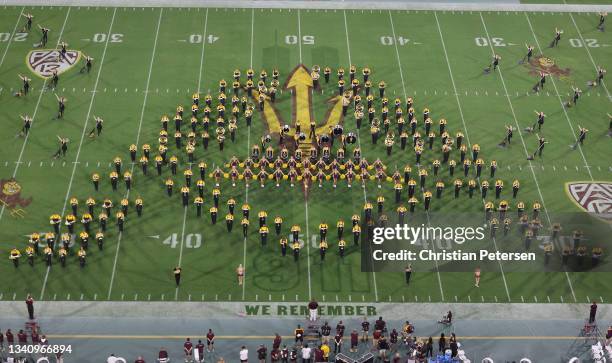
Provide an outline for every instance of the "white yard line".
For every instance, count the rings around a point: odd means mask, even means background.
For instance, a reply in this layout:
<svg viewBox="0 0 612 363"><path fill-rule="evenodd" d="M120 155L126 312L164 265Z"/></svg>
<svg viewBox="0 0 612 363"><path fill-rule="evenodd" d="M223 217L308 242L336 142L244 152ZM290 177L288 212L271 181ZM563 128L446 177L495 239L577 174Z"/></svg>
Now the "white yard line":
<svg viewBox="0 0 612 363"><path fill-rule="evenodd" d="M153 48L152 52L151 57L145 89L149 89L150 82L152 71L157 45L163 10L163 7L160 11L159 16ZM107 298L109 301L111 297L114 280L116 273L117 262L119 254L122 237L123 233L121 231L118 236L117 242L117 246L113 264L113 267L108 292ZM145 92L144 95L143 105L141 111L136 140L135 144L138 148L139 143L143 120L148 98L149 92ZM132 174L134 169L135 163L132 163L131 170ZM126 193L125 198L129 198L129 189Z"/></svg>
<svg viewBox="0 0 612 363"><path fill-rule="evenodd" d="M0 69L3 63L14 38L14 36L16 32L21 19L21 17L25 8L26 7L22 7L14 27L11 33L6 47L1 58L0 59Z"/></svg>
<svg viewBox="0 0 612 363"><path fill-rule="evenodd" d="M200 93L201 89L202 76L202 72L204 60L205 48L207 34L207 30L208 14L209 10L207 7L206 11L204 23L204 28L202 41L201 58L200 60L199 75L197 87L197 93Z"/></svg>
<svg viewBox="0 0 612 363"><path fill-rule="evenodd" d="M400 59L399 52L397 44L397 39L394 25L391 11L389 11L389 16L396 53L399 71L400 73L402 84L404 99L404 103L408 97L405 89L405 85L403 76L403 72ZM439 271L439 265L436 259L435 263L437 278L441 295L441 300L445 302L445 297L443 289L441 275ZM427 222L430 226L430 217L428 212L426 211ZM432 240L432 247L435 253L435 245Z"/></svg>
<svg viewBox="0 0 612 363"><path fill-rule="evenodd" d="M70 178L68 184L62 209L60 216L64 216L64 215L70 195L71 190L76 170L79 163L79 157L87 129L88 121L90 117L94 102L97 93L93 91L88 109L82 129L82 133L77 150ZM94 85L94 91L97 90L98 85L106 54L107 48L110 40L110 36L108 36L105 43ZM51 267L48 265L41 290L40 299L43 299L46 286ZM117 10L114 8L107 35L111 33Z"/></svg>
<svg viewBox="0 0 612 363"><path fill-rule="evenodd" d="M208 9L206 9L204 24L204 29L202 39L202 44L200 62L199 70L198 75L198 82L196 88L196 92L199 93L200 91L202 80L202 72L204 61L205 52L205 48L207 33ZM184 211L182 221L182 226L180 242L179 257L177 267L181 267L183 255L185 235L186 220L187 216L188 205L184 207ZM180 286L177 286L175 290L175 301L178 300L178 295ZM191 168L191 163L190 162L188 168Z"/></svg>
<svg viewBox="0 0 612 363"><path fill-rule="evenodd" d="M518 120L503 77L502 71L500 65L497 68L506 96L515 124L520 139L526 156L529 155L521 130ZM551 221L540 186L534 171L534 167L529 159L528 164L540 198L541 204L543 208L549 225L552 225ZM481 12L479 13L481 20L491 51L492 56L495 54L488 31ZM572 284L567 271L564 271L575 303L577 301Z"/></svg>
<svg viewBox="0 0 612 363"><path fill-rule="evenodd" d="M447 65L457 104L460 115L462 121L467 143L470 150L471 148L471 144L468 131L467 125L464 117L460 100L457 91L450 63L440 25L438 17L436 12L433 13L435 17L437 26ZM509 303L511 300L510 293L506 279L501 261L498 260L498 264L500 268L502 278L507 296ZM499 252L495 238L492 238L496 251ZM484 205L486 200L482 199ZM480 178L477 179L480 185Z"/></svg>
<svg viewBox="0 0 612 363"><path fill-rule="evenodd" d="M182 223L181 237L180 242L179 257L177 267L180 267L182 263L183 252L184 248L184 241L185 233L186 221L188 206L184 206L184 211ZM179 299L178 298L179 286L177 286L175 290L175 301Z"/></svg>
<svg viewBox="0 0 612 363"><path fill-rule="evenodd" d="M33 112L32 116L32 120L30 132L25 135L24 139L18 158L15 168L12 174L13 179L16 177L27 143L31 134L34 123L47 82L47 79L45 79L41 87L38 99ZM69 7L61 29L59 34L57 43L56 48L58 47L66 25L68 19L70 14L71 8ZM5 204L3 204L0 210L0 220L2 219L5 209Z"/></svg>
<svg viewBox="0 0 612 363"><path fill-rule="evenodd" d="M582 42L590 60L594 67L595 71L596 73L597 71L597 65L594 60L589 49L589 48L585 42L582 33L577 25L572 13L570 12L569 14L573 24ZM605 84L602 79L601 83L606 93L609 100L610 101L612 101L612 98ZM566 0L563 0L564 4L566 4L567 6Z"/></svg>
<svg viewBox="0 0 612 363"><path fill-rule="evenodd" d="M352 64L349 35L346 13L345 9L343 12L345 32L346 36L347 54L348 56L349 66L353 65ZM376 273L373 267L373 259L371 259L372 263L372 272L373 284L375 296L375 301L379 301L378 296L377 284L376 277ZM364 183L362 190L363 190L364 203L367 203L367 193L366 188ZM356 130L357 134L358 146L361 150L360 135L360 131L358 127Z"/></svg>
<svg viewBox="0 0 612 363"><path fill-rule="evenodd" d="M253 55L254 33L254 8L251 13L251 24L250 47L250 59L249 68L253 68ZM243 268L246 275L246 265L247 243L247 237L244 237L243 246ZM246 154L249 158L250 150L250 139L251 129L250 125L247 129L247 152ZM245 300L246 292L246 283L247 279L244 277L242 287L242 300ZM249 204L248 203L248 196L249 188L247 187L245 181L245 203Z"/></svg>
<svg viewBox="0 0 612 363"><path fill-rule="evenodd" d="M311 240L310 242L309 223L309 218L308 199L306 196L305 201L305 220L306 224L305 228L306 232L306 239L305 244L307 248L307 258L308 280L308 292L309 290L308 299L311 300L312 298L311 269L310 258L310 248ZM297 12L298 32L298 37L299 59L299 63L302 64L302 49L301 44L302 40L301 33L301 16L299 8Z"/></svg>

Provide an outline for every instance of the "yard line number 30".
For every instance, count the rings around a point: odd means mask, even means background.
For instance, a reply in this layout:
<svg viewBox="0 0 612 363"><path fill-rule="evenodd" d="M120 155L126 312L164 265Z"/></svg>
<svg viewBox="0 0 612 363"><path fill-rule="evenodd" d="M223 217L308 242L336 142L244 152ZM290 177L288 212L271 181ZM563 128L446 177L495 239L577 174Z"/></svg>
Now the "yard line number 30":
<svg viewBox="0 0 612 363"><path fill-rule="evenodd" d="M575 38L569 38L568 41L571 46L576 48L585 47L596 48L601 47L597 39L589 38L583 40ZM504 38L498 37L492 37L490 43L495 47L504 47L508 45L504 40ZM489 46L489 40L485 37L475 37L474 39L477 46L481 47L485 47Z"/></svg>

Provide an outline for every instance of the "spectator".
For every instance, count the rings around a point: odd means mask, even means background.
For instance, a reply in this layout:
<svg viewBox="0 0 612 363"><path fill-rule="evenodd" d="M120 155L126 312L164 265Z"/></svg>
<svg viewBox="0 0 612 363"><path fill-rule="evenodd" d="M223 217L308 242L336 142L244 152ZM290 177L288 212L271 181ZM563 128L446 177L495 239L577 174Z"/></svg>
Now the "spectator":
<svg viewBox="0 0 612 363"><path fill-rule="evenodd" d="M281 336L277 333L276 332L273 342L273 347L272 345L273 350L279 350L282 340Z"/></svg>
<svg viewBox="0 0 612 363"><path fill-rule="evenodd" d="M206 334L207 340L207 349L209 352L214 351L214 342L215 336L212 330L213 329L209 329L207 335Z"/></svg>
<svg viewBox="0 0 612 363"><path fill-rule="evenodd" d="M375 330L379 330L383 333L386 327L386 322L382 319L382 315L377 321L376 319L375 326Z"/></svg>
<svg viewBox="0 0 612 363"><path fill-rule="evenodd" d="M240 351L239 354L239 358L241 363L247 363L248 361L248 349L244 346L242 346Z"/></svg>
<svg viewBox="0 0 612 363"><path fill-rule="evenodd" d="M281 362L284 363L288 363L289 357L289 351L286 345L283 345L283 347L280 354L281 358Z"/></svg>
<svg viewBox="0 0 612 363"><path fill-rule="evenodd" d="M401 357L399 352L395 354L393 359L393 363L401 363Z"/></svg>
<svg viewBox="0 0 612 363"><path fill-rule="evenodd" d="M321 328L321 334L324 342L330 341L329 340L329 336L331 332L331 328L328 323L327 320Z"/></svg>
<svg viewBox="0 0 612 363"><path fill-rule="evenodd" d="M450 344L451 354L453 358L457 356L458 352L458 345L456 341L457 340L451 339Z"/></svg>
<svg viewBox="0 0 612 363"><path fill-rule="evenodd" d="M107 359L107 363L116 363L118 361L117 356L116 358L114 354L110 354L110 355Z"/></svg>
<svg viewBox="0 0 612 363"><path fill-rule="evenodd" d="M444 351L446 347L446 339L444 333L441 333L438 344L439 350L439 352L444 352Z"/></svg>
<svg viewBox="0 0 612 363"><path fill-rule="evenodd" d="M163 347L161 347L158 356L158 361L161 363L168 362L169 360L169 356L167 350ZM111 363L110 361L109 363Z"/></svg>
<svg viewBox="0 0 612 363"><path fill-rule="evenodd" d="M259 358L260 363L265 363L267 358L267 349L262 343L257 350L258 356L258 360Z"/></svg>
<svg viewBox="0 0 612 363"><path fill-rule="evenodd" d="M3 349L4 340L4 336L1 330L0 331L0 351L4 350Z"/></svg>
<svg viewBox="0 0 612 363"><path fill-rule="evenodd" d="M313 322L317 320L318 307L318 303L313 299L309 302L308 306L309 312L310 313L309 317L309 321L313 321Z"/></svg>
<svg viewBox="0 0 612 363"><path fill-rule="evenodd" d="M338 335L343 336L345 331L345 327L342 321L339 321L339 322L336 327L336 335Z"/></svg>
<svg viewBox="0 0 612 363"><path fill-rule="evenodd" d="M11 330L12 329L7 329L7 330L5 334L8 346L14 345L14 336Z"/></svg>
<svg viewBox="0 0 612 363"><path fill-rule="evenodd" d="M31 335L32 344L34 345L38 345L40 341L40 337L35 327L34 329L33 327ZM0 340L0 347L1 345L1 338ZM1 347L0 349L1 351Z"/></svg>
<svg viewBox="0 0 612 363"><path fill-rule="evenodd" d="M590 307L589 323L591 324L595 322L596 318L597 309L597 305L595 301L594 300L592 304Z"/></svg>
<svg viewBox="0 0 612 363"><path fill-rule="evenodd" d="M201 340L198 340L198 343L195 348L195 351L197 355L197 361L198 363L202 363L204 360L204 345Z"/></svg>
<svg viewBox="0 0 612 363"><path fill-rule="evenodd" d="M391 333L390 334L390 340L389 342L392 349L397 345L398 341L398 335L399 335L396 329L393 329Z"/></svg>
<svg viewBox="0 0 612 363"><path fill-rule="evenodd" d="M327 343L323 343L320 348L321 353L323 362L328 362L329 359L330 349L329 345Z"/></svg>
<svg viewBox="0 0 612 363"><path fill-rule="evenodd" d="M26 304L29 317L30 321L34 319L34 301L31 295L29 293L25 301Z"/></svg>
<svg viewBox="0 0 612 363"><path fill-rule="evenodd" d="M299 324L298 324L296 329L294 330L295 340L296 346L297 344L300 348L301 347L303 343L303 339L304 329L303 330Z"/></svg>
<svg viewBox="0 0 612 363"><path fill-rule="evenodd" d="M373 348L377 348L378 346L378 342L381 337L382 333L380 330L376 329L373 333L372 338L373 338L372 342L373 344Z"/></svg>
<svg viewBox="0 0 612 363"><path fill-rule="evenodd" d="M135 361L134 363L145 363L145 362L142 356L138 356L138 357Z"/></svg>
<svg viewBox="0 0 612 363"><path fill-rule="evenodd" d="M612 343L612 326L611 326L607 329L606 338L606 345L608 345ZM0 347L2 344L1 331L0 334Z"/></svg>
<svg viewBox="0 0 612 363"><path fill-rule="evenodd" d="M304 363L310 363L311 361L311 348L306 343L302 349L302 359Z"/></svg>
<svg viewBox="0 0 612 363"><path fill-rule="evenodd" d="M351 343L350 352L356 352L359 342L359 335L357 331L357 330L354 329L351 333Z"/></svg>
<svg viewBox="0 0 612 363"><path fill-rule="evenodd" d="M17 337L18 337L18 341L19 345L27 345L27 335L23 330L19 330Z"/></svg>
<svg viewBox="0 0 612 363"><path fill-rule="evenodd" d="M430 336L428 339L428 340L425 347L425 356L428 357L433 357L433 338Z"/></svg>
<svg viewBox="0 0 612 363"><path fill-rule="evenodd" d="M290 363L297 363L298 357L298 352L296 348L295 347L290 351L289 355L289 359Z"/></svg>
<svg viewBox="0 0 612 363"><path fill-rule="evenodd" d="M273 363L277 363L279 362L281 358L281 354L280 349L276 348L277 349L272 349L272 351L270 353L270 359L272 362Z"/></svg>
<svg viewBox="0 0 612 363"><path fill-rule="evenodd" d="M379 339L378 343L379 357L384 361L387 357L387 350L389 349L389 345L387 341L384 336Z"/></svg>
<svg viewBox="0 0 612 363"><path fill-rule="evenodd" d="M225 361L223 357L220 357L218 361L216 362L219 363L225 363Z"/></svg>
<svg viewBox="0 0 612 363"><path fill-rule="evenodd" d="M341 334L339 333L338 332L334 338L334 354L340 353L341 351L342 344L343 338Z"/></svg>
<svg viewBox="0 0 612 363"><path fill-rule="evenodd" d="M189 362L193 360L193 345L189 338L186 338L184 345L185 362Z"/></svg>

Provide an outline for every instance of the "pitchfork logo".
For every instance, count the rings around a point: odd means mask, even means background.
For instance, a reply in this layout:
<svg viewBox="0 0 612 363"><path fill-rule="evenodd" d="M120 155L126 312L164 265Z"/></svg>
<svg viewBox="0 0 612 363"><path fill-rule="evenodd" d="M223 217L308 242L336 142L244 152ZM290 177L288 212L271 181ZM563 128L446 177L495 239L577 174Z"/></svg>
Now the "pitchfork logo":
<svg viewBox="0 0 612 363"><path fill-rule="evenodd" d="M595 215L597 217L610 222L612 221L612 182L574 182L566 184L568 192L573 199L574 202L584 210Z"/></svg>
<svg viewBox="0 0 612 363"><path fill-rule="evenodd" d="M68 50L64 56L57 50L33 50L28 55L27 60L28 66L32 72L44 78L52 77L53 71L55 71L59 74L63 73L73 67L80 59L80 52L75 50Z"/></svg>

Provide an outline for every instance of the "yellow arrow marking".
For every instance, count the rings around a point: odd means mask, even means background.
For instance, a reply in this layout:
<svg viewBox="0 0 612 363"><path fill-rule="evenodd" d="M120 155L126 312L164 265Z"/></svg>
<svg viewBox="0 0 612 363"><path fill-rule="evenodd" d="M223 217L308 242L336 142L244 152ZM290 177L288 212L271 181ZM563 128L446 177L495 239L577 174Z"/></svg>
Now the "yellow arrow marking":
<svg viewBox="0 0 612 363"><path fill-rule="evenodd" d="M334 96L326 102L333 105L328 111L326 115L325 124L320 126L316 129L316 133L320 135L321 134L329 133L330 128L340 123L343 117L342 112L342 96Z"/></svg>
<svg viewBox="0 0 612 363"><path fill-rule="evenodd" d="M312 79L309 72L304 65L300 64L291 72L285 85L285 89L292 89L292 98L293 102L292 106L293 114L293 121L295 125L299 124L302 131L307 135L310 127L310 123L313 119L312 110L312 95L311 90L313 86ZM307 137L304 143L309 143L312 141Z"/></svg>
<svg viewBox="0 0 612 363"><path fill-rule="evenodd" d="M270 134L280 133L281 129L281 123L282 119L278 112L271 102L269 96L266 95L264 98L264 107L263 114L264 118L267 122ZM259 92L256 90L252 90L252 96L255 100L259 100ZM260 108L256 107L257 111Z"/></svg>

